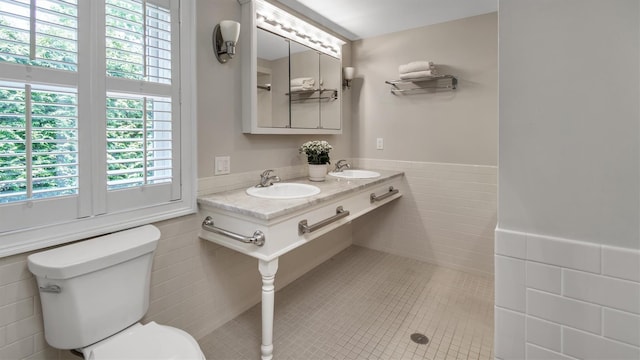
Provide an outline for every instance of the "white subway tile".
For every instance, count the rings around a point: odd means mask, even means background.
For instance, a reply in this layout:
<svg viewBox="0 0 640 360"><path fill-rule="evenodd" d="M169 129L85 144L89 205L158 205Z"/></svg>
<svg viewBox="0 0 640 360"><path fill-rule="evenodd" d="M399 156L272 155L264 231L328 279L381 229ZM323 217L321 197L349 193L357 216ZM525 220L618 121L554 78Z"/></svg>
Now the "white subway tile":
<svg viewBox="0 0 640 360"><path fill-rule="evenodd" d="M563 327L563 353L581 359L598 359L609 360L613 359L620 360L636 360L640 358L640 348L632 346L580 331L566 327Z"/></svg>
<svg viewBox="0 0 640 360"><path fill-rule="evenodd" d="M27 357L34 353L34 343L32 337L28 337L19 341L9 344L0 350L0 359L22 359Z"/></svg>
<svg viewBox="0 0 640 360"><path fill-rule="evenodd" d="M602 274L625 279L640 282L640 250L626 249L608 246L602 246Z"/></svg>
<svg viewBox="0 0 640 360"><path fill-rule="evenodd" d="M640 316L635 315L628 313L606 308L603 308L603 335L606 337L628 343L636 346L640 346Z"/></svg>
<svg viewBox="0 0 640 360"><path fill-rule="evenodd" d="M563 267L596 273L600 273L600 255L601 253L599 245L563 239L527 234L527 259L535 261Z"/></svg>
<svg viewBox="0 0 640 360"><path fill-rule="evenodd" d="M496 229L495 234L495 253L497 254L524 259L526 258L526 234L518 232L500 229Z"/></svg>
<svg viewBox="0 0 640 360"><path fill-rule="evenodd" d="M26 318L30 316L34 313L34 301L32 297L28 299L24 300L1 307L0 308L0 327L20 320Z"/></svg>
<svg viewBox="0 0 640 360"><path fill-rule="evenodd" d="M635 313L640 315L640 283L576 271L563 269L563 294L565 296L622 310Z"/></svg>
<svg viewBox="0 0 640 360"><path fill-rule="evenodd" d="M41 316L32 316L27 318L26 318L7 325L6 328L6 334L7 342L11 343L30 336L43 331L43 324Z"/></svg>
<svg viewBox="0 0 640 360"><path fill-rule="evenodd" d="M35 277L30 278L26 279L15 282L0 287L0 306L2 306L22 300L26 299L35 295L37 286L36 288Z"/></svg>
<svg viewBox="0 0 640 360"><path fill-rule="evenodd" d="M506 359L523 359L525 356L525 318L524 314L510 311L497 307L495 309L495 345L494 352L496 357Z"/></svg>
<svg viewBox="0 0 640 360"><path fill-rule="evenodd" d="M527 342L535 344L554 351L561 352L561 326L557 324L529 316L526 317L526 330Z"/></svg>
<svg viewBox="0 0 640 360"><path fill-rule="evenodd" d="M526 359L529 360L573 360L573 358L568 357L556 352L531 344L526 344Z"/></svg>
<svg viewBox="0 0 640 360"><path fill-rule="evenodd" d="M6 265L0 266L0 285L5 285L14 282L32 277L32 275L29 271L27 267L26 256L25 259L21 261L17 261Z"/></svg>
<svg viewBox="0 0 640 360"><path fill-rule="evenodd" d="M601 310L600 306L586 303L543 292L535 290L527 289L527 314L535 316L540 318L594 333L599 333L601 328Z"/></svg>
<svg viewBox="0 0 640 360"><path fill-rule="evenodd" d="M528 261L526 265L526 286L529 288L533 288L558 294L561 294L561 283L562 279L561 272L561 268L534 262Z"/></svg>
<svg viewBox="0 0 640 360"><path fill-rule="evenodd" d="M513 310L525 312L525 261L523 260L500 256L495 256L495 305Z"/></svg>
<svg viewBox="0 0 640 360"><path fill-rule="evenodd" d="M46 343L46 341L44 335L44 330L41 330L43 331L38 333L33 336L34 340L34 352L38 352L51 347Z"/></svg>
<svg viewBox="0 0 640 360"><path fill-rule="evenodd" d="M0 348L4 346L6 343L6 328L4 327L0 327Z"/></svg>
<svg viewBox="0 0 640 360"><path fill-rule="evenodd" d="M58 350L51 348L45 348L47 349L40 350L36 350L37 352L30 356L26 358L23 359L25 360L47 360L58 359L59 357L59 350Z"/></svg>

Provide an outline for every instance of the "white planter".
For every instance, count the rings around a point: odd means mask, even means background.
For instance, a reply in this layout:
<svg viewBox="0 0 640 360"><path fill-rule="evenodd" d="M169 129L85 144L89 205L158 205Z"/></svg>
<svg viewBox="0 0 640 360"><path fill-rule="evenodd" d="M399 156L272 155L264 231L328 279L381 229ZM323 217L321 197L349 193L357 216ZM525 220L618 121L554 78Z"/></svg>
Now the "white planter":
<svg viewBox="0 0 640 360"><path fill-rule="evenodd" d="M325 181L327 174L327 164L318 165L310 164L308 165L309 169L309 180L312 181L320 182L321 181Z"/></svg>

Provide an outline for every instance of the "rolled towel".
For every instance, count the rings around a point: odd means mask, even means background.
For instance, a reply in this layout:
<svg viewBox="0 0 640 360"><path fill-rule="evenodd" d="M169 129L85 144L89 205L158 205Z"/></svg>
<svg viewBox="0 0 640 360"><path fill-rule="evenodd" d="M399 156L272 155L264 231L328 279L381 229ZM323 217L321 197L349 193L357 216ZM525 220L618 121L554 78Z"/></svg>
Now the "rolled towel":
<svg viewBox="0 0 640 360"><path fill-rule="evenodd" d="M410 73L420 71L432 70L434 67L434 63L431 61L415 61L407 64L400 65L399 68L399 73L402 74Z"/></svg>
<svg viewBox="0 0 640 360"><path fill-rule="evenodd" d="M301 78L297 78L291 79L290 84L292 86L313 86L315 83L315 79L311 77L299 77Z"/></svg>
<svg viewBox="0 0 640 360"><path fill-rule="evenodd" d="M434 76L438 73L434 70L425 70L423 71L418 71L401 74L400 73L400 78L401 80L405 80L421 78L425 77Z"/></svg>

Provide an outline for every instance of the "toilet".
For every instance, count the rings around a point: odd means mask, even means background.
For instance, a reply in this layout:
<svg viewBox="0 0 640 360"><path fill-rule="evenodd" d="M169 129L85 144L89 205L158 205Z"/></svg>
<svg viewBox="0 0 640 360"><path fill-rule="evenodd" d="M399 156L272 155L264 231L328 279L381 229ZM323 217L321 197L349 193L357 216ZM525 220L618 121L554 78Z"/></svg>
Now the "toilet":
<svg viewBox="0 0 640 360"><path fill-rule="evenodd" d="M54 348L75 350L82 353L85 359L97 360L110 359L206 359L195 339L183 330L151 322L143 325L139 322L148 310L151 268L153 257L160 235L160 230L151 224L103 236L30 255L28 259L28 268L35 275L41 299L45 339Z"/></svg>

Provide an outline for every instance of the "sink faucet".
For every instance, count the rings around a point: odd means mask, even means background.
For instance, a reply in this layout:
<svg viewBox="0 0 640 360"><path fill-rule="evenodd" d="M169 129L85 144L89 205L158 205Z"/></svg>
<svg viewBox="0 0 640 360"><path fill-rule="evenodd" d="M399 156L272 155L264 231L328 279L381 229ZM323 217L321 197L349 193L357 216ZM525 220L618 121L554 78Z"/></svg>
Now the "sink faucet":
<svg viewBox="0 0 640 360"><path fill-rule="evenodd" d="M340 160L336 163L334 172L342 172L344 167L349 168L350 168L350 166L347 162L346 160Z"/></svg>
<svg viewBox="0 0 640 360"><path fill-rule="evenodd" d="M272 175L273 171L274 170L266 170L259 176L261 177L260 181L261 182L255 186L258 187L265 187L272 186L274 182L278 182L282 180L278 176Z"/></svg>

